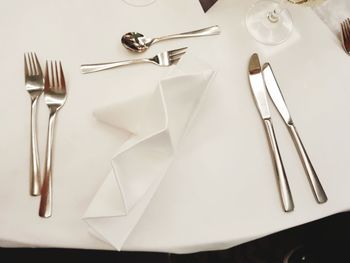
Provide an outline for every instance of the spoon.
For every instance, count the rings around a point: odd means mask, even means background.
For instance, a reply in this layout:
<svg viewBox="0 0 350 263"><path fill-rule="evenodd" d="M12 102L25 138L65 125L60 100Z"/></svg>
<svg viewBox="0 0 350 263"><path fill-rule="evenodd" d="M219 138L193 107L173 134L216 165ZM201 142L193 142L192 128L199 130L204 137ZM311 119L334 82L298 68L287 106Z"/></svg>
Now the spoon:
<svg viewBox="0 0 350 263"><path fill-rule="evenodd" d="M195 37L215 35L220 34L219 26L215 25L217 26L213 26L206 28L202 29L183 33L170 35L165 36L156 38L146 38L143 34L136 32L131 32L127 33L122 36L121 41L124 47L131 51L141 53L145 51L153 44L162 41L172 39L180 38Z"/></svg>

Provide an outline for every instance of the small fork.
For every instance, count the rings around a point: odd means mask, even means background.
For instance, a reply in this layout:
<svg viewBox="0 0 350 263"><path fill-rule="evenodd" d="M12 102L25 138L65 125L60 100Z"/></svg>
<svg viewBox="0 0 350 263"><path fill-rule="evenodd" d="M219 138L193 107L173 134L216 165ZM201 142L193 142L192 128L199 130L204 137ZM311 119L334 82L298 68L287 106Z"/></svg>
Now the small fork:
<svg viewBox="0 0 350 263"><path fill-rule="evenodd" d="M91 64L87 64L81 65L81 72L85 74L109 69L118 67L132 64L147 63L151 63L156 65L165 67L170 66L178 62L181 58L186 52L187 47L183 48L167 51L160 53L155 56L151 58L145 58L115 62L105 63Z"/></svg>
<svg viewBox="0 0 350 263"><path fill-rule="evenodd" d="M66 88L65 80L62 67L61 62L50 62L50 63L46 61L45 78L44 98L50 112L49 117L46 154L46 162L45 166L44 179L41 191L41 196L39 212L39 216L47 218L52 215L52 164L53 146L54 134L55 122L57 113L65 103L67 95Z"/></svg>
<svg viewBox="0 0 350 263"><path fill-rule="evenodd" d="M341 23L341 33L343 46L346 52L350 55L350 20L349 18L345 20Z"/></svg>
<svg viewBox="0 0 350 263"><path fill-rule="evenodd" d="M37 134L37 103L44 89L44 80L42 71L37 57L34 52L24 54L25 87L30 96L31 100L31 108L30 131L30 135L31 139L30 146L30 195L35 196L40 195L41 180L40 171L40 165L38 149Z"/></svg>

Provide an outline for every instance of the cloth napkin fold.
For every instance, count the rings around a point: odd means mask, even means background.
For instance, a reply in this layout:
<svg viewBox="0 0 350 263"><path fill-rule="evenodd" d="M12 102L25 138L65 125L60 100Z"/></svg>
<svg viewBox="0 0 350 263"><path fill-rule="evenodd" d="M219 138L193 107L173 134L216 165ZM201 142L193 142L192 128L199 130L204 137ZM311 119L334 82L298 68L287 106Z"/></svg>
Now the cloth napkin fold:
<svg viewBox="0 0 350 263"><path fill-rule="evenodd" d="M83 218L88 224L93 235L120 250L129 235L141 217L170 165L174 159L178 147L191 121L196 114L199 104L214 74L213 70L192 57L186 56L170 73L167 78L161 80L153 92L125 102L107 106L94 111L95 117L100 121L130 132L130 137L120 148L113 157L111 162L112 168L91 202Z"/></svg>
<svg viewBox="0 0 350 263"><path fill-rule="evenodd" d="M350 1L346 0L327 0L321 5L313 8L314 10L317 14L325 23L332 31L334 33L338 36L340 36L340 23L344 21L346 19L350 17Z"/></svg>

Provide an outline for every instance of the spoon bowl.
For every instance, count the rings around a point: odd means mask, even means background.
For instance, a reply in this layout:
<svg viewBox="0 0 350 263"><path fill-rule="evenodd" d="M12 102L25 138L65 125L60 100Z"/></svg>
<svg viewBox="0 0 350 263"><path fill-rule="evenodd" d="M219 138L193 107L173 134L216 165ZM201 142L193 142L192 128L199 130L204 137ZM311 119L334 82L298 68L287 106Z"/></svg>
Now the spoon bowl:
<svg viewBox="0 0 350 263"><path fill-rule="evenodd" d="M124 47L131 51L141 53L145 51L149 48L152 43L152 39L149 39L145 38L143 34L136 32L129 32L125 34L124 34L121 39L121 43L122 43Z"/></svg>

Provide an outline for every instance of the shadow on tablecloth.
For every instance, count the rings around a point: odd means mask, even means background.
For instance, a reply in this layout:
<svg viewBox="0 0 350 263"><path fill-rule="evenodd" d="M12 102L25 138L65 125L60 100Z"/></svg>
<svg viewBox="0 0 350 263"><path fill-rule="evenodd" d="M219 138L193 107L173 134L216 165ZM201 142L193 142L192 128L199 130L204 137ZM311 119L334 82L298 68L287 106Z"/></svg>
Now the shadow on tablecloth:
<svg viewBox="0 0 350 263"><path fill-rule="evenodd" d="M15 261L20 260L39 262L44 261L48 262L50 259L71 260L78 262L88 261L106 263L110 262L117 263L132 263L136 262L159 263L255 263L283 263L285 262L296 263L350 262L350 256L348 252L350 241L350 212L335 215L310 223L280 232L227 250L219 251L205 252L182 255L159 253L129 252L122 252L87 250L57 249L41 249L23 248L19 249L11 248L0 248L0 258L8 258ZM289 256L289 262L284 260Z"/></svg>

